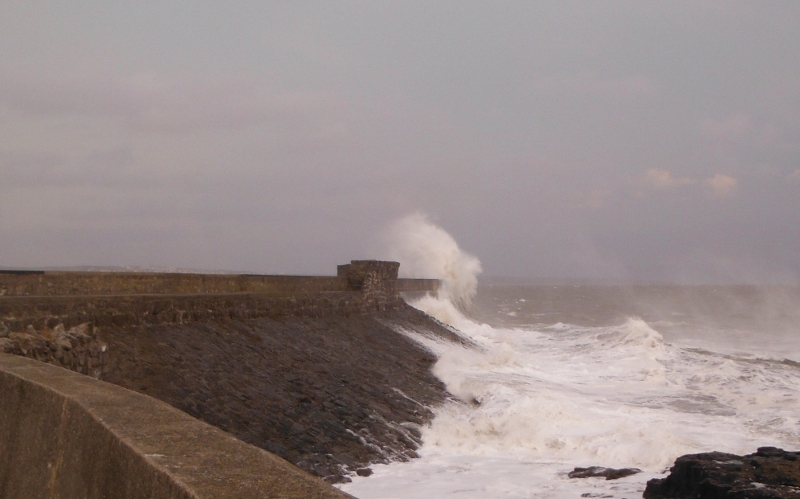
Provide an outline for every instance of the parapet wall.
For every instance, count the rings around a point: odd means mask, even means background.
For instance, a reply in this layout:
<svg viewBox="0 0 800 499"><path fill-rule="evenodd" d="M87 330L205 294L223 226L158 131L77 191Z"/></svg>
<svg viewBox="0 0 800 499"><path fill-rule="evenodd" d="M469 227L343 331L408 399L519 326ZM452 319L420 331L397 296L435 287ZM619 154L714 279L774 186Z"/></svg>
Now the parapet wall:
<svg viewBox="0 0 800 499"><path fill-rule="evenodd" d="M344 499L350 496L307 474L274 455L245 443L158 400L63 369L22 357L0 354L0 497L21 499L47 497L92 499L113 498L197 499L202 498L316 498Z"/></svg>
<svg viewBox="0 0 800 499"><path fill-rule="evenodd" d="M66 296L91 295L183 294L209 294L258 293L282 295L306 292L346 291L346 283L341 278L322 276L240 275L171 273L121 272L47 272L12 273L0 271L0 296Z"/></svg>

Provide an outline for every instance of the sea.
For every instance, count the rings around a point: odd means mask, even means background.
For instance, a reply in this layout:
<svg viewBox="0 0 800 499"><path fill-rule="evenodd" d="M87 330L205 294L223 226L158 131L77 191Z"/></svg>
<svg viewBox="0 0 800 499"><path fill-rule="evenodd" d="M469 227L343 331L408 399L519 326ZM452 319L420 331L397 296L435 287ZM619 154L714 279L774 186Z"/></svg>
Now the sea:
<svg viewBox="0 0 800 499"><path fill-rule="evenodd" d="M432 424L422 429L423 440L418 459L373 466L371 477L355 476L340 488L361 499L478 498L640 498L649 479L665 476L675 459L684 454L714 451L747 454L764 445L800 451L800 288L791 286L645 284L560 282L522 282L518 280L478 279L480 262L459 250L450 236L421 216L396 231L442 236L430 247L394 254L413 271L437 275L445 282L441 293L412 299L411 304L460 332L473 343L470 347L437 341L423 331L397 330L439 356L432 372L444 382L454 399L437 408ZM568 477L576 467L640 468L641 472L618 480ZM422 268L413 262L433 261L439 262Z"/></svg>

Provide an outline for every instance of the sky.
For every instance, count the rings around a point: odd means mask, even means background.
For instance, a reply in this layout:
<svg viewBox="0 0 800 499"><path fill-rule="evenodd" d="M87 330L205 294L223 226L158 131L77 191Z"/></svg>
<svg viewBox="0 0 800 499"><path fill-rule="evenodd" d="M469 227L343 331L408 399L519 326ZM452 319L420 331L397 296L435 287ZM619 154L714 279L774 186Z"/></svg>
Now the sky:
<svg viewBox="0 0 800 499"><path fill-rule="evenodd" d="M182 1L2 0L0 7L0 268L87 266L134 266L299 274L333 274L337 263L385 255L384 232L398 218L421 213L450 233L466 251L480 258L485 275L691 282L799 283L800 279L800 2L794 1L446 1Z"/></svg>

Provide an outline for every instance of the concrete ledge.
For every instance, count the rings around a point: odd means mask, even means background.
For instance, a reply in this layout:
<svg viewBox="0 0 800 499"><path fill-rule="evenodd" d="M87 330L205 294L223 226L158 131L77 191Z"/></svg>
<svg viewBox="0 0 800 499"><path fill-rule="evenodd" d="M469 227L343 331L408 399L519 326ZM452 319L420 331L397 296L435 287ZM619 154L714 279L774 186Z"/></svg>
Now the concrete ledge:
<svg viewBox="0 0 800 499"><path fill-rule="evenodd" d="M303 472L276 456L247 444L160 401L77 373L22 357L0 354L0 496L19 499L49 497L67 499L120 498L346 498L350 496Z"/></svg>

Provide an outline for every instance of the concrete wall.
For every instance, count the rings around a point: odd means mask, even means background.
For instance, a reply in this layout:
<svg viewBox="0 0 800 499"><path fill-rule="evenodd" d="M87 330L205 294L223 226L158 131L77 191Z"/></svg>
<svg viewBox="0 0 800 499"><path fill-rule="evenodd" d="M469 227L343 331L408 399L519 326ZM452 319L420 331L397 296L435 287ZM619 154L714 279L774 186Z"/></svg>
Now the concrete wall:
<svg viewBox="0 0 800 499"><path fill-rule="evenodd" d="M50 498L72 499L185 498L345 498L350 497L267 452L249 445L166 404L149 397L66 370L22 357L0 354L0 497L17 499Z"/></svg>

